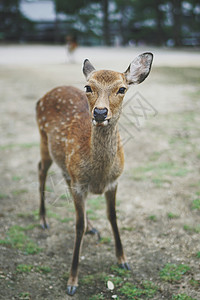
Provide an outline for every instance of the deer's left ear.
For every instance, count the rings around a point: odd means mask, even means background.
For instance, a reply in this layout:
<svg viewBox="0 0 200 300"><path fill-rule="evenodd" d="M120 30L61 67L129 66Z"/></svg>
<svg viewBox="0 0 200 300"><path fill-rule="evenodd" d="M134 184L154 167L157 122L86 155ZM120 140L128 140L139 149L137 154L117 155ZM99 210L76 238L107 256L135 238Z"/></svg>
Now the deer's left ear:
<svg viewBox="0 0 200 300"><path fill-rule="evenodd" d="M150 72L153 59L153 54L151 53L143 53L134 59L132 63L130 64L128 68L125 72L124 75L125 73L126 80L128 85L134 84L138 84L145 80L147 76L148 76Z"/></svg>

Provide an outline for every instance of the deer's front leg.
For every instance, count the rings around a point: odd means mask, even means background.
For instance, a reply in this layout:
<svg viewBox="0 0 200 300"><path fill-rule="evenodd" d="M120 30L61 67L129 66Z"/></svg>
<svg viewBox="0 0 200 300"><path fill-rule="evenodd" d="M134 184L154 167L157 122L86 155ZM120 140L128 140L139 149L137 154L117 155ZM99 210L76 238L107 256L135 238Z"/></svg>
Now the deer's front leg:
<svg viewBox="0 0 200 300"><path fill-rule="evenodd" d="M86 195L83 193L77 193L73 186L71 187L76 213L76 234L74 247L72 263L70 272L70 276L67 285L67 292L69 295L73 295L76 291L78 284L78 274L79 256L80 254L83 237L86 229L86 218L85 205L85 201Z"/></svg>
<svg viewBox="0 0 200 300"><path fill-rule="evenodd" d="M114 187L110 190L106 192L105 193L106 200L107 204L107 212L108 220L110 221L112 229L114 236L115 241L116 257L117 257L119 266L124 269L130 270L130 266L129 265L126 261L126 257L125 257L122 244L118 227L117 223L116 210L116 198L117 184L116 187Z"/></svg>

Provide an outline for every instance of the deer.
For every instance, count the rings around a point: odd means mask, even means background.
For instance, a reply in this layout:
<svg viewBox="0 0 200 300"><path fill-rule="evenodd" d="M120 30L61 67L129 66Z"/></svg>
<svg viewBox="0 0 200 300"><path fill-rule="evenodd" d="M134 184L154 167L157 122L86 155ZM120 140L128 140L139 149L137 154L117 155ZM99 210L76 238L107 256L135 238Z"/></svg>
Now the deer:
<svg viewBox="0 0 200 300"><path fill-rule="evenodd" d="M83 70L86 80L85 92L73 86L63 86L55 88L43 96L37 103L36 110L37 120L40 136L40 149L41 159L38 166L39 172L39 182L40 204L39 212L41 225L44 229L48 228L45 205L45 184L48 171L53 161L58 165L61 170L72 196L75 208L75 239L71 266L69 278L67 284L67 294L73 296L77 290L78 284L78 274L79 258L84 235L88 230L95 231L87 217L85 205L88 193L105 195L107 211L107 217L111 225L114 237L116 257L119 267L130 270L123 248L117 222L116 209L116 195L119 175L121 175L124 165L124 151L118 128L118 123L122 109L123 99L129 87L143 82L150 73L153 57L153 53L147 52L136 57L130 64L124 73L108 70L96 70L87 58L83 64Z"/></svg>

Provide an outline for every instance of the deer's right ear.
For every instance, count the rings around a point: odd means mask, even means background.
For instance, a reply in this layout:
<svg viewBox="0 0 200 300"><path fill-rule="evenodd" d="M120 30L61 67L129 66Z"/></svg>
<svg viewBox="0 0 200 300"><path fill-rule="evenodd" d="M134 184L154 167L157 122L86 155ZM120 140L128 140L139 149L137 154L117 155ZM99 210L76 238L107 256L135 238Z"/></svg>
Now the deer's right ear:
<svg viewBox="0 0 200 300"><path fill-rule="evenodd" d="M83 72L86 78L87 80L89 75L92 71L96 70L95 69L88 59L85 59L84 63L83 64Z"/></svg>

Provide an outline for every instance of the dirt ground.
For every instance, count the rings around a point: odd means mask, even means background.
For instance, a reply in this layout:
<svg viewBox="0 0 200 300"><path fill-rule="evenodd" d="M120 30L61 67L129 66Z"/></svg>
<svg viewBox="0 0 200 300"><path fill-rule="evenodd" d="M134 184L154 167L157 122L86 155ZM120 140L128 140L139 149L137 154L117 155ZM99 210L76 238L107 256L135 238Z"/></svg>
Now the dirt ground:
<svg viewBox="0 0 200 300"><path fill-rule="evenodd" d="M124 71L130 62L137 54L151 50L155 55L151 73L144 83L128 90L120 123L120 128L125 150L125 171L119 180L117 208L119 225L127 259L131 266L131 272L124 273L115 268L116 263L113 236L106 216L103 196L95 197L91 194L88 199L88 214L96 227L101 233L102 239L99 244L96 237L85 235L80 261L80 278L78 290L73 299L77 300L114 299L200 299L200 182L199 178L200 164L200 98L200 54L196 51L129 48L120 49L92 48L79 48L75 56L75 63L68 63L63 47L33 46L0 46L0 105L1 117L0 164L1 168L0 189L0 299L8 300L13 299L45 299L52 300L71 299L66 293L66 285L72 256L74 237L74 213L73 204L58 168L53 164L46 183L49 230L43 231L38 224L38 208L39 200L37 174L37 166L39 159L39 136L35 119L35 103L42 95L54 87L61 85L73 85L83 90L85 80L82 74L82 59L89 58L96 67ZM114 283L114 290L107 288L108 280Z"/></svg>

